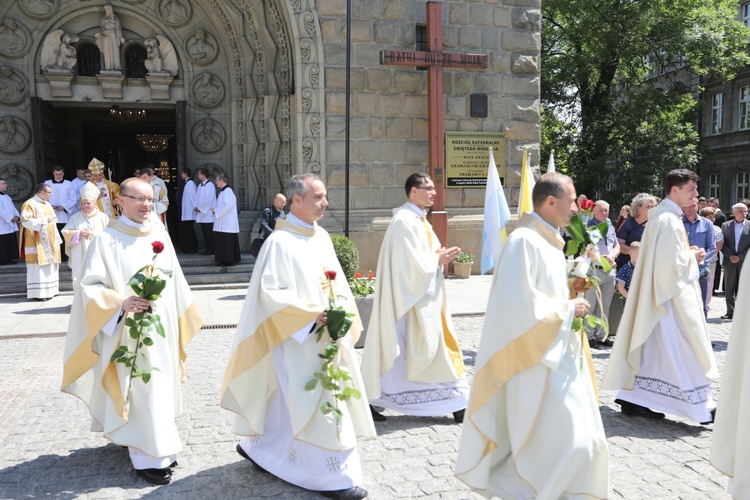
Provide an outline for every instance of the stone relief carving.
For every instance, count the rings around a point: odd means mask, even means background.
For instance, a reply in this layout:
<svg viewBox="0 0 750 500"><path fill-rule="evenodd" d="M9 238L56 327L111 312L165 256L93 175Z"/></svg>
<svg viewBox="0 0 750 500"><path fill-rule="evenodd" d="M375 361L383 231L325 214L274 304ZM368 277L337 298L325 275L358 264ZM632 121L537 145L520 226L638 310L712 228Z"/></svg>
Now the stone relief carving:
<svg viewBox="0 0 750 500"><path fill-rule="evenodd" d="M311 59L315 58L315 54L314 47L311 40L307 39L300 40L300 50L301 60L303 63L307 63L311 62Z"/></svg>
<svg viewBox="0 0 750 500"><path fill-rule="evenodd" d="M120 46L126 41L123 37L120 21L113 11L112 5L106 4L104 7L105 15L102 17L99 30L95 35L96 44L99 48L104 60L104 66L102 69L106 71L121 71Z"/></svg>
<svg viewBox="0 0 750 500"><path fill-rule="evenodd" d="M315 142L310 137L303 139L302 144L302 150L303 162L307 163L311 162L314 156L315 152Z"/></svg>
<svg viewBox="0 0 750 500"><path fill-rule="evenodd" d="M28 95L28 86L23 75L9 66L0 66L0 103L11 105L15 105L24 101Z"/></svg>
<svg viewBox="0 0 750 500"><path fill-rule="evenodd" d="M194 126L191 134L192 142L196 149L204 153L212 153L217 151L224 145L226 136L224 129L218 121L210 118L206 118L197 122Z"/></svg>
<svg viewBox="0 0 750 500"><path fill-rule="evenodd" d="M133 5L139 4L143 2L145 0L122 0L126 3Z"/></svg>
<svg viewBox="0 0 750 500"><path fill-rule="evenodd" d="M319 67L315 64L309 64L304 70L303 75L307 86L317 88L319 83Z"/></svg>
<svg viewBox="0 0 750 500"><path fill-rule="evenodd" d="M161 0L159 4L158 11L162 19L171 26L179 26L187 22L191 15L191 9L190 2L186 0Z"/></svg>
<svg viewBox="0 0 750 500"><path fill-rule="evenodd" d="M200 106L207 108L213 108L219 105L222 101L224 97L225 91L224 85L218 77L208 72L204 72L194 79L191 88L194 100Z"/></svg>
<svg viewBox="0 0 750 500"><path fill-rule="evenodd" d="M310 12L304 12L300 17L301 22L305 32L306 32L306 36L311 37L315 36L316 30L316 25L314 15Z"/></svg>
<svg viewBox="0 0 750 500"><path fill-rule="evenodd" d="M76 53L76 49L71 45L79 40L76 36L64 33L62 29L54 31L47 36L43 44L41 55L41 67L42 71L55 70L66 70L71 72L77 62Z"/></svg>
<svg viewBox="0 0 750 500"><path fill-rule="evenodd" d="M316 109L318 108L315 104L316 96L312 89L307 88L302 91L301 96L302 109L304 113L309 113L313 108L314 104Z"/></svg>
<svg viewBox="0 0 750 500"><path fill-rule="evenodd" d="M0 176L6 180L7 184L6 194L10 196L13 201L18 202L26 201L31 196L33 188L33 181L31 176L24 168L12 163L0 168Z"/></svg>
<svg viewBox="0 0 750 500"><path fill-rule="evenodd" d="M310 135L313 137L320 137L320 115L316 114L311 114L306 117L305 122Z"/></svg>
<svg viewBox="0 0 750 500"><path fill-rule="evenodd" d="M173 45L169 39L162 35L156 35L156 38L149 38L144 41L147 52L147 58L143 63L150 74L169 74L172 76L176 76L178 72L178 65L177 56Z"/></svg>
<svg viewBox="0 0 750 500"><path fill-rule="evenodd" d="M0 54L13 58L18 58L26 54L30 47L31 36L27 29L21 24L13 19L9 18L4 18L0 23Z"/></svg>
<svg viewBox="0 0 750 500"><path fill-rule="evenodd" d="M212 62L216 57L218 52L216 39L209 33L202 29L198 29L188 36L185 43L187 54L189 59L196 64L201 65L206 65Z"/></svg>
<svg viewBox="0 0 750 500"><path fill-rule="evenodd" d="M58 9L59 5L59 0L19 0L18 4L22 11L28 16L35 19L43 20L53 16Z"/></svg>
<svg viewBox="0 0 750 500"><path fill-rule="evenodd" d="M18 153L24 151L29 145L31 138L30 130L28 126L23 120L9 115L4 115L0 121L0 151L7 153Z"/></svg>

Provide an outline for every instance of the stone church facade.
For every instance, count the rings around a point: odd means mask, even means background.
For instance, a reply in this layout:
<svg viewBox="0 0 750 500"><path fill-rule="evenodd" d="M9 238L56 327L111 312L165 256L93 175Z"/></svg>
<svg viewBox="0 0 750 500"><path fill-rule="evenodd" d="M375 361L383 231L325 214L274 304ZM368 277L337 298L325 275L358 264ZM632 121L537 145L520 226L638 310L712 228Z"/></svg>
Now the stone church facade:
<svg viewBox="0 0 750 500"><path fill-rule="evenodd" d="M208 167L212 173L227 173L239 203L243 247L247 248L259 213L294 173L311 172L321 175L329 189L329 215L321 222L332 232L343 233L345 192L346 0L42 0L9 0L0 7L0 176L9 181L9 193L17 204L31 196L35 184L48 178L52 165L63 164L69 179L94 156L105 162L114 181L129 177L136 166L153 162L176 189L180 168ZM427 77L423 70L380 65L379 54L383 49L416 50L426 17L424 0L353 0L351 13L350 236L360 248L362 270L375 269L377 251L393 207L404 203L403 183L410 173L427 170ZM444 70L445 131L502 132L506 139L506 194L511 204L516 201L522 150L529 147L533 164L539 164L539 106L540 0L482 0L475 2L448 1L443 4L443 41L446 52L486 54L490 66L482 71ZM450 243L480 250L484 188L449 188L445 194ZM471 95L487 96L487 117L472 117ZM113 122L111 116L118 114L144 113L145 119Z"/></svg>

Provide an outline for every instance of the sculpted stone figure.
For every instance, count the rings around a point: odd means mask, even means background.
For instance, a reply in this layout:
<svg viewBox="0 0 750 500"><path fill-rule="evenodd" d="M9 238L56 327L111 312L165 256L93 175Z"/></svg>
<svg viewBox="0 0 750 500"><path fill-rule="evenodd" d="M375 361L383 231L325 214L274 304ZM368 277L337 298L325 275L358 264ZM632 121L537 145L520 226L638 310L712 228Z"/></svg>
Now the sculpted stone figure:
<svg viewBox="0 0 750 500"><path fill-rule="evenodd" d="M221 81L214 75L206 71L199 76L193 85L193 94L195 99L198 104L204 107L215 107L221 102L224 96L224 87Z"/></svg>
<svg viewBox="0 0 750 500"><path fill-rule="evenodd" d="M179 25L184 23L187 19L189 15L188 7L179 0L166 0L161 3L160 13L163 19L168 23L174 25Z"/></svg>
<svg viewBox="0 0 750 500"><path fill-rule="evenodd" d="M178 71L178 65L175 51L171 42L164 35L156 35L156 38L149 38L144 41L147 51L147 59L143 62L149 74L160 73L168 73L175 77Z"/></svg>
<svg viewBox="0 0 750 500"><path fill-rule="evenodd" d="M216 56L216 49L209 39L206 33L203 29L198 29L187 39L187 47L189 56L195 61L199 63L208 63Z"/></svg>
<svg viewBox="0 0 750 500"><path fill-rule="evenodd" d="M18 120L12 116L4 116L0 122L0 150L9 153L14 153L22 151L27 146L29 138L28 131L22 126L17 126Z"/></svg>
<svg viewBox="0 0 750 500"><path fill-rule="evenodd" d="M11 164L6 167L4 171L0 171L0 176L6 180L8 187L5 193L10 196L13 201L20 201L29 197L31 189L30 176L25 171L22 173L15 164Z"/></svg>
<svg viewBox="0 0 750 500"><path fill-rule="evenodd" d="M71 44L77 42L78 38L72 35L63 33L63 30L55 30L46 37L43 45L41 57L41 70L59 69L72 70L77 63L76 50Z"/></svg>
<svg viewBox="0 0 750 500"><path fill-rule="evenodd" d="M56 7L54 0L21 0L19 4L24 12L33 16L42 17L47 16L52 14Z"/></svg>
<svg viewBox="0 0 750 500"><path fill-rule="evenodd" d="M126 41L122 35L121 25L119 19L113 12L112 6L107 3L104 7L105 14L102 18L99 29L95 36L96 44L102 54L104 61L103 69L107 71L121 71L120 45Z"/></svg>
<svg viewBox="0 0 750 500"><path fill-rule="evenodd" d="M26 46L26 40L20 27L14 20L6 18L0 22L0 53L8 55L12 57L16 57L22 53Z"/></svg>
<svg viewBox="0 0 750 500"><path fill-rule="evenodd" d="M2 66L0 69L0 103L12 105L17 104L23 101L27 94L27 86L22 76L9 66Z"/></svg>
<svg viewBox="0 0 750 500"><path fill-rule="evenodd" d="M205 119L195 125L192 136L194 144L200 151L210 153L219 149L224 144L224 132L220 125L213 119Z"/></svg>

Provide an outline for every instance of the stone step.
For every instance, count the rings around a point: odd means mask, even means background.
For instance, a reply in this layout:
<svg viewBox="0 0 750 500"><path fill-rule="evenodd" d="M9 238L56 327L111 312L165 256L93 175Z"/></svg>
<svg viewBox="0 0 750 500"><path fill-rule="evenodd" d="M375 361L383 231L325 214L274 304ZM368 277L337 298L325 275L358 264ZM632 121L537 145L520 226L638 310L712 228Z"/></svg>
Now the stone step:
<svg viewBox="0 0 750 500"><path fill-rule="evenodd" d="M242 289L247 288L254 265L254 259L250 254L242 255L242 261L232 266L220 266L213 260L213 256L206 256L194 255L177 255L186 279L191 288L204 290L219 289ZM22 297L26 295L26 265L22 261L15 264L0 266L0 297ZM70 270L64 262L60 268L60 293L72 293L72 279Z"/></svg>

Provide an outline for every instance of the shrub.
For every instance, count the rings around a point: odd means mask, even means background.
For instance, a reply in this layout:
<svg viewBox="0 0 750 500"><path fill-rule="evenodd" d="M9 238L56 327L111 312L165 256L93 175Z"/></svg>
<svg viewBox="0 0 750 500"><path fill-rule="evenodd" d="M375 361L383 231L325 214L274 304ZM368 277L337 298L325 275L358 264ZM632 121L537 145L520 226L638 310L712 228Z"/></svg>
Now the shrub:
<svg viewBox="0 0 750 500"><path fill-rule="evenodd" d="M331 237L335 252L339 262L343 270L347 281L351 281L354 277L355 273L359 266L359 259L358 250L355 244L348 238L342 235L331 235Z"/></svg>

